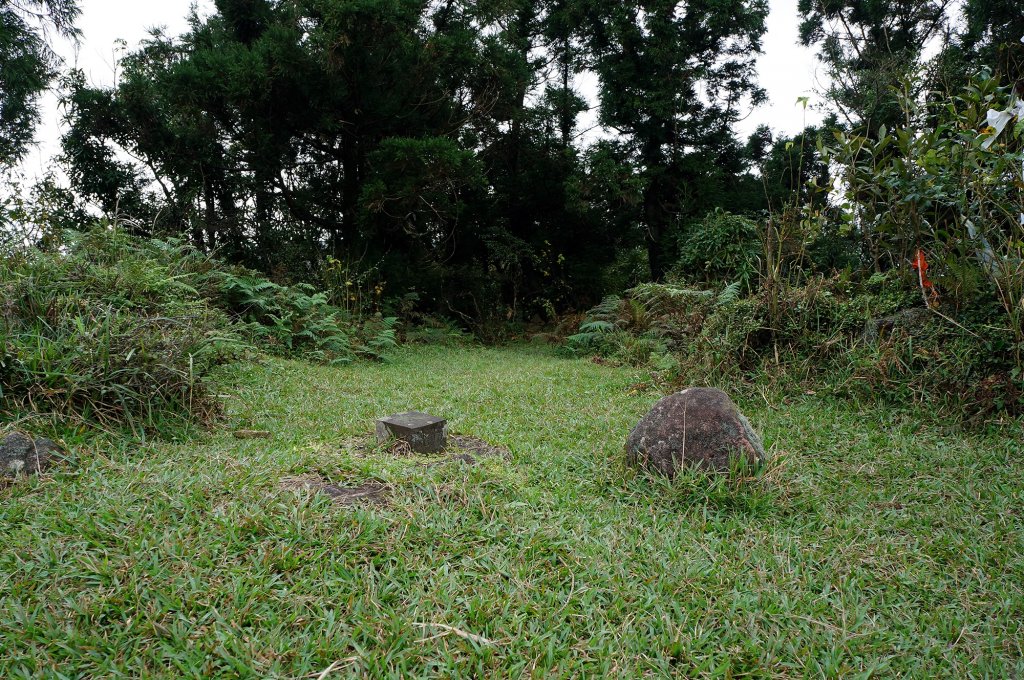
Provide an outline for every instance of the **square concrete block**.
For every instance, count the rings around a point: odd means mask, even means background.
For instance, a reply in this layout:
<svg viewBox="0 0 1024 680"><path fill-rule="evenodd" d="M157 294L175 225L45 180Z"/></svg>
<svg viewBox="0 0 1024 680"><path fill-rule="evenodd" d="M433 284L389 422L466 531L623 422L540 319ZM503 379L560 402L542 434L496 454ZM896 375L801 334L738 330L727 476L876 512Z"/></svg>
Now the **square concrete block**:
<svg viewBox="0 0 1024 680"><path fill-rule="evenodd" d="M412 411L390 416L380 419L376 423L376 436L378 443L384 444L392 439L396 439L407 443L414 452L421 453L437 453L443 451L447 444L447 421L443 419L421 412Z"/></svg>

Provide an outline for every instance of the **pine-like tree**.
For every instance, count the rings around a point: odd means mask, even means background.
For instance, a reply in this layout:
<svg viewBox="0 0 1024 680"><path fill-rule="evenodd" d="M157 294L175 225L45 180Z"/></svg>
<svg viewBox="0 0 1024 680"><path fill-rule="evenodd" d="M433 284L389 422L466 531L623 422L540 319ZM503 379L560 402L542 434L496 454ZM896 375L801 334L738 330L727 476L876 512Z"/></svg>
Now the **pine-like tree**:
<svg viewBox="0 0 1024 680"><path fill-rule="evenodd" d="M47 34L51 31L66 38L75 39L78 34L74 24L79 12L76 0L0 0L0 169L14 165L24 156L28 144L32 139L38 117L39 97L57 74L60 61L47 42Z"/></svg>
<svg viewBox="0 0 1024 680"><path fill-rule="evenodd" d="M630 0L623 2L589 0L589 43L594 66L600 78L600 119L616 136L611 145L620 148L620 157L630 158L642 186L641 222L653 277L660 278L671 265L671 235L676 222L700 217L710 209L725 202L724 194L743 172L742 150L731 129L749 104L761 101L764 95L756 83L755 64L768 10L766 0L694 0L684 3L668 0Z"/></svg>

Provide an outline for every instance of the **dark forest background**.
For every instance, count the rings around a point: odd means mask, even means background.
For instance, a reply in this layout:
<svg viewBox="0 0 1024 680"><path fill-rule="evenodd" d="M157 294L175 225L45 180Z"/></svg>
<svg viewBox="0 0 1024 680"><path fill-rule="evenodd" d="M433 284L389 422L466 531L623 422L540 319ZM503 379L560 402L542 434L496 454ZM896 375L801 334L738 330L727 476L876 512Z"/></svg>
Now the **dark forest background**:
<svg viewBox="0 0 1024 680"><path fill-rule="evenodd" d="M756 0L606 2L601 0L493 0L429 2L418 0L218 0L212 16L191 18L191 29L181 37L158 34L120 63L120 80L114 89L91 88L79 72L60 73L67 121L63 159L74 200L129 219L137 232L185 235L197 247L287 280L318 280L340 263L347 281L373 278L388 298L415 292L422 307L479 320L494 314L510 319L584 308L636 281L663 278L679 260L681 240L716 207L757 218L784 207L810 174L828 177L815 145L824 130L812 128L796 139L777 138L767 128L744 140L733 132L735 121L764 99L754 70L769 4ZM1024 16L1011 0L967 3L962 21L948 1L803 0L801 35L817 47L832 77L831 104L836 115L827 126L873 134L882 124L895 128L905 117L890 88L910 78L964 82L985 66L1009 83L1019 80ZM17 160L31 131L31 99L60 67L43 57L46 68L13 85L5 63L3 146L7 163ZM33 34L29 13L43 13L64 34L73 30L74 4L66 0L2 2L7 56ZM575 85L584 71L597 75L598 131L579 129L587 102ZM925 47L941 43L941 56L922 64ZM23 61L46 48L29 44Z"/></svg>
<svg viewBox="0 0 1024 680"><path fill-rule="evenodd" d="M728 362L749 369L751 354L785 364L780 346L795 348L807 365L821 363L815 347L857 337L867 321L917 307L942 327L930 338L939 356L958 341L963 351L940 369L932 388L946 394L995 380L1004 396L1020 393L1024 331L1024 219L1020 93L1024 87L1024 15L1017 0L800 0L800 39L815 49L828 77L825 122L789 138L764 127L745 140L735 133L737 121L765 99L755 68L768 11L767 0L217 0L211 15L193 15L184 35L156 34L120 61L117 86L99 89L59 62L47 44L56 35L75 38L75 0L0 0L0 163L11 168L24 156L34 130L39 93L58 86L66 123L59 163L67 178L44 177L27 198L10 187L3 212L7 241L60 251L58 233L87 232L99 217L137 237L163 239L265 277L278 286L311 285L348 318L442 319L491 341L546 326L585 349L630 355L626 336L644 340L634 359L686 355L707 324L677 304L683 289L705 290L752 307L725 325L742 341ZM916 375L925 359L911 342L891 356L875 356L876 370Z"/></svg>

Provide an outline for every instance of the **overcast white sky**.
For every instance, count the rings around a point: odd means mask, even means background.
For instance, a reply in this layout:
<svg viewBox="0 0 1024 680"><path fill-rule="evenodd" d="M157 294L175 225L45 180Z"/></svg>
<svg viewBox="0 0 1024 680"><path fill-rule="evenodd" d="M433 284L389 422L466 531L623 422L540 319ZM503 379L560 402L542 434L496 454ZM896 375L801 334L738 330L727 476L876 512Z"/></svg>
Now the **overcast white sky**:
<svg viewBox="0 0 1024 680"><path fill-rule="evenodd" d="M115 80L116 40L123 39L132 48L145 38L152 27L165 27L170 34L182 33L187 27L185 19L192 5L197 4L201 14L213 7L210 0L81 0L82 14L78 23L83 35L77 50L66 44L61 50L68 63L83 69L88 79L95 85L111 85ZM812 107L815 97L817 64L812 52L798 44L797 0L770 0L771 11L764 41L764 53L759 60L760 81L770 97L769 103L754 111L740 123L739 132L746 136L762 123L780 132L795 133L804 127L804 113L796 103L798 97L811 95ZM50 165L52 156L59 151L60 117L55 96L50 95L44 102L42 120L38 129L36 148L23 165L22 170L28 181L45 173ZM813 110L807 112L807 123L817 122L819 117Z"/></svg>

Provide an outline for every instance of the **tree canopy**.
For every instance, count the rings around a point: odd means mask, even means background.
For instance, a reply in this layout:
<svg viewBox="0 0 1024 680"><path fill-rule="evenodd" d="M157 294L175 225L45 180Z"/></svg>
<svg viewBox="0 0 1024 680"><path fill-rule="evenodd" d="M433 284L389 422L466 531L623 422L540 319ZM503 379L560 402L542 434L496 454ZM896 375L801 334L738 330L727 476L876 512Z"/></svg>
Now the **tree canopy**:
<svg viewBox="0 0 1024 680"><path fill-rule="evenodd" d="M73 40L78 34L74 24L79 12L76 0L0 0L0 168L12 166L24 156L27 145L31 142L38 116L38 98L58 73L60 61L45 39L50 31Z"/></svg>
<svg viewBox="0 0 1024 680"><path fill-rule="evenodd" d="M906 122L905 102L920 100L930 82L916 77L924 67L943 64L967 75L986 66L1009 83L1021 83L1021 16L1012 2L967 0L962 21L949 0L800 0L801 41L817 48L830 76L827 122L789 138L761 128L749 140L737 137L736 123L766 98L755 72L769 7L767 0L217 0L210 14L192 13L182 36L156 32L122 59L116 85L96 88L80 73L65 74L63 160L75 195L110 215L129 216L135 230L185 237L196 247L292 281L322 278L329 264L352 280L373 279L386 297L466 320L500 322L584 307L631 280L662 278L680 267L681 252L718 208L759 220L771 212L827 198L830 168L822 142L841 130L872 135ZM47 26L71 37L77 9L71 0L0 0L0 56L4 57L0 147L7 163L18 158L31 134L37 96L57 71L57 62L43 39Z"/></svg>

